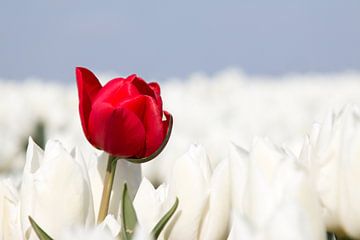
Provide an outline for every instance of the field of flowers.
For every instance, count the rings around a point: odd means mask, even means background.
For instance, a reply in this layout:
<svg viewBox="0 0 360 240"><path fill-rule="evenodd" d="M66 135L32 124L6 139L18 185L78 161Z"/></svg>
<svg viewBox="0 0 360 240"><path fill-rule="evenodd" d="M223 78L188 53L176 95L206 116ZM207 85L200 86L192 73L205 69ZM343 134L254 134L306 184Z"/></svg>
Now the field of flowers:
<svg viewBox="0 0 360 240"><path fill-rule="evenodd" d="M360 239L360 111L360 73L352 72L325 74L288 75L281 77L249 76L237 70L226 70L210 77L202 74L195 74L186 79L170 79L160 84L164 108L172 114L174 119L173 132L165 149L156 159L140 165L118 160L108 215L100 225L95 224L99 209L106 166L106 154L90 145L87 141L82 130L78 110L78 98L75 82L68 86L52 83L45 83L35 79L21 82L0 81L0 239L38 239L28 219L30 215L53 239L117 239L121 234L121 205L123 182L127 182L137 218L137 225L133 239L150 239L151 230L178 198L179 205L175 213L160 234L159 239L278 239L291 240L336 238L326 232L335 232L338 239ZM105 84L111 77L100 75L100 80Z"/></svg>

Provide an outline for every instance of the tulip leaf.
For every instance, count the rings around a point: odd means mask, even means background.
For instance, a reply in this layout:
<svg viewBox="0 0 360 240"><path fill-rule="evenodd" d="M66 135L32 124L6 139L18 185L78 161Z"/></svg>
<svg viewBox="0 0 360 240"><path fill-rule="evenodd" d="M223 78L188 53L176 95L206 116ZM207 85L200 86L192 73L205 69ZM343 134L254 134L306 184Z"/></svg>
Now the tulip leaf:
<svg viewBox="0 0 360 240"><path fill-rule="evenodd" d="M153 159L159 155L165 147L167 144L171 135L172 130L173 126L173 119L172 115L169 115L169 124L167 133L160 147L153 153L150 156L142 158L125 158L125 160L126 160L133 163L144 163L149 161Z"/></svg>
<svg viewBox="0 0 360 240"><path fill-rule="evenodd" d="M179 202L178 198L176 198L176 200L172 207L168 210L168 211L160 220L153 229L152 232L152 234L156 240L158 238L160 234L163 229L175 212L178 206Z"/></svg>
<svg viewBox="0 0 360 240"><path fill-rule="evenodd" d="M30 222L30 223L36 234L40 240L52 240L54 239L50 237L30 216L28 217Z"/></svg>
<svg viewBox="0 0 360 240"><path fill-rule="evenodd" d="M130 240L132 237L133 233L134 233L137 222L137 218L135 210L131 199L128 192L127 184L125 183L124 183L121 206L121 230L122 228L121 235L123 240Z"/></svg>

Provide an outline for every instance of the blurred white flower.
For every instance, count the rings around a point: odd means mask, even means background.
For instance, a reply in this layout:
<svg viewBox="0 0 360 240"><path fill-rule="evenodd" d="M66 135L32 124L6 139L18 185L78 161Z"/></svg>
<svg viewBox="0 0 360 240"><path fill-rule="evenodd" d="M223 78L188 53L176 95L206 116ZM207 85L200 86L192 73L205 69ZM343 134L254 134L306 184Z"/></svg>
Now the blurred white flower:
<svg viewBox="0 0 360 240"><path fill-rule="evenodd" d="M37 239L29 223L28 216L31 216L48 234L54 238L58 238L63 230L76 226L90 226L94 224L94 213L90 183L86 171L85 166L80 155L73 157L67 152L59 142L55 141L48 141L44 151L37 146L30 137L29 142L24 170L20 196L20 212L22 232L25 239Z"/></svg>
<svg viewBox="0 0 360 240"><path fill-rule="evenodd" d="M292 228L296 232L304 230L303 236L307 236L307 239L312 239L316 240L325 238L325 231L320 213L320 208L307 174L297 162L295 157L289 152L283 149L278 148L267 140L260 139L256 139L249 153L244 150L234 147L230 156L230 161L233 175L232 180L233 210L251 224L252 228L257 229L261 231L271 224L275 224L277 219L281 222L280 227L284 222L288 223L288 228ZM285 206L290 206L292 210L289 212L297 214L289 214L283 219L277 217ZM274 234L283 235L282 231L279 226L279 232ZM278 229L272 226L271 229ZM245 169L235 169L240 167ZM235 180L239 176L239 181ZM283 239L287 239L284 234ZM241 181L245 180L245 184Z"/></svg>
<svg viewBox="0 0 360 240"><path fill-rule="evenodd" d="M110 235L115 238L116 237L120 234L121 229L121 225L120 224L115 218L113 215L109 214L110 215L107 215L102 223L98 225L97 226L96 228L100 230L106 231L112 234Z"/></svg>
<svg viewBox="0 0 360 240"><path fill-rule="evenodd" d="M18 215L18 209L19 199L18 192L9 180L1 180L0 183L0 240L17 239L21 239L20 223Z"/></svg>
<svg viewBox="0 0 360 240"><path fill-rule="evenodd" d="M150 235L148 231L144 229L141 225L137 225L136 229L135 227L135 232L132 238L132 240L154 240L154 238Z"/></svg>
<svg viewBox="0 0 360 240"><path fill-rule="evenodd" d="M88 228L84 227L77 227L63 231L61 235L60 240L74 240L72 239L81 240L117 240L120 233L121 227L119 222L115 219L113 215L107 215L103 222L99 225Z"/></svg>
<svg viewBox="0 0 360 240"><path fill-rule="evenodd" d="M353 238L360 238L360 189L357 187L360 180L360 113L357 107L353 105L348 105L338 113L330 113L322 124L315 124L312 132L309 138L305 142L301 156L301 159L307 167L315 184L323 209L323 214L328 230L333 231L340 235L345 234Z"/></svg>
<svg viewBox="0 0 360 240"><path fill-rule="evenodd" d="M75 240L73 239L80 240L115 240L118 238L113 237L109 231L96 228L85 229L83 228L74 228L76 229L67 230L63 232L59 238L59 240Z"/></svg>

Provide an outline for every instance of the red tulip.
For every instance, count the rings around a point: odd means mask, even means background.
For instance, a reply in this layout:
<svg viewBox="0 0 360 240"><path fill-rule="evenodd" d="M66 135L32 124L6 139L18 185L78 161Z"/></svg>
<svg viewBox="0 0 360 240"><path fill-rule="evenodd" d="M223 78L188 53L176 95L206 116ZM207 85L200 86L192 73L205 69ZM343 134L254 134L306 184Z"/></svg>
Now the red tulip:
<svg viewBox="0 0 360 240"><path fill-rule="evenodd" d="M79 109L82 127L86 137L92 145L107 152L112 155L127 158L142 158L147 157L154 153L162 144L169 130L170 114L162 109L162 100L160 94L160 86L156 83L147 83L142 79L135 75L131 75L126 78L115 78L102 87L96 76L92 72L85 68L77 67L76 72L79 100ZM162 121L164 115L166 120Z"/></svg>

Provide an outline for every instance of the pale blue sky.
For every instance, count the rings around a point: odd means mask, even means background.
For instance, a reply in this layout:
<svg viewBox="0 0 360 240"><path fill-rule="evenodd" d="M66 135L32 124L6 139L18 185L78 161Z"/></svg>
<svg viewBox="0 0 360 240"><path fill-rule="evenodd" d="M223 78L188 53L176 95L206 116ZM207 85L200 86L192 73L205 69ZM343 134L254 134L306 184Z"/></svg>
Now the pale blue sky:
<svg viewBox="0 0 360 240"><path fill-rule="evenodd" d="M224 0L220 1L202 0L148 0L144 1L130 0L93 1L89 0L34 0L28 1L0 0L0 78L22 79L30 76L70 82L74 80L74 67L79 65L88 67L99 72L115 71L125 75L136 72L145 78L156 78L162 80L173 76L184 77L194 72L200 71L211 74L229 67L239 68L250 74L283 74L291 72L335 72L349 70L360 70L360 1L356 0L301 0L296 1L286 0Z"/></svg>

